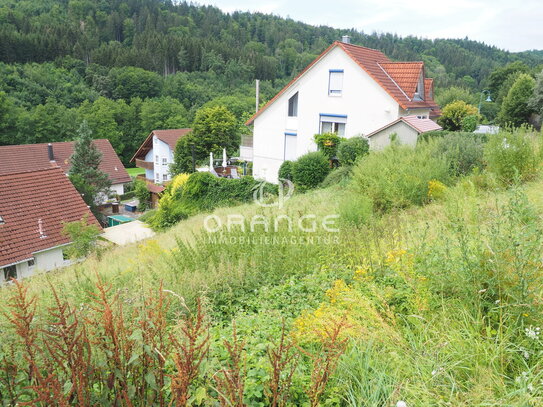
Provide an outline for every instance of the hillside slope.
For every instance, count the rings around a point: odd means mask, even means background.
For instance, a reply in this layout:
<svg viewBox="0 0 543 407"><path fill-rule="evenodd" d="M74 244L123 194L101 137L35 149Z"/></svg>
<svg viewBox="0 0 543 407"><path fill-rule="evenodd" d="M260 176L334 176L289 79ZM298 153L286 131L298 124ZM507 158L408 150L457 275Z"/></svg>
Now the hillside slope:
<svg viewBox="0 0 543 407"><path fill-rule="evenodd" d="M311 233L284 230L265 232L257 225L254 232L224 232L225 242L213 241L202 231L206 215L196 216L142 244L113 249L71 268L35 277L27 282L31 294L39 296L39 313L52 301L50 283L66 300L84 310L90 306L97 275L121 298L126 313L143 302L147 291L161 286L191 307L203 295L212 323L212 357L205 369L210 369L225 358L221 340L230 335L232 321L236 321L238 336L245 341L247 376L246 398L249 405L263 405L263 384L270 378L266 363L266 348L277 339L282 320L302 346L310 346L318 329L331 317L345 314L352 328L350 335L353 343L326 393L327 405L387 405L402 399L414 406L447 405L464 406L535 405L543 399L538 367L540 344L522 333L541 322L541 315L522 308L505 311L501 306L534 294L516 290L524 280L529 288L540 279L541 229L543 179L506 191L480 192L470 180L450 189L444 200L422 207L396 212L358 228L341 225L338 241L326 240L330 233L316 232L313 244L292 244L299 238ZM311 213L318 219L335 212L343 194L341 188L330 188L292 197L282 209L250 205L216 210L214 214L225 221L228 215L265 216L272 220L279 214L287 214L296 219ZM293 405L304 405L303 388L308 372L302 364L293 385ZM177 316L176 305L169 316L172 325Z"/></svg>

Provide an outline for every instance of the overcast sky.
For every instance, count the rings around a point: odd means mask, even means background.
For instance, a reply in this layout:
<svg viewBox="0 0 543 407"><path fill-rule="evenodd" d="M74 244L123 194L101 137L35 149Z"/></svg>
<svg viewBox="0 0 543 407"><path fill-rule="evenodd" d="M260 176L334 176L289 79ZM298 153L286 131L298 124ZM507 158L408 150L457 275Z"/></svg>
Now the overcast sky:
<svg viewBox="0 0 543 407"><path fill-rule="evenodd" d="M327 25L337 28L354 28L370 34L374 31L396 33L401 36L412 35L428 38L469 38L512 51L520 51L532 49L543 49L543 0L440 0L434 1L418 0L241 0L196 0L202 4L212 4L227 12L238 11L260 11L294 19L315 25Z"/></svg>

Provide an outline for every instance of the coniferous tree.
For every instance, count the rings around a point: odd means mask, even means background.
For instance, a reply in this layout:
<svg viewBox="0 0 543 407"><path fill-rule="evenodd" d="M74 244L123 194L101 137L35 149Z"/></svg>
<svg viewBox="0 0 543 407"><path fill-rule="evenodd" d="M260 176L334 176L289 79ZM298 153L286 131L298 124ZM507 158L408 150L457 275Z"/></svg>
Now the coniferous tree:
<svg viewBox="0 0 543 407"><path fill-rule="evenodd" d="M70 159L71 163L69 174L70 179L87 204L94 211L104 196L108 194L111 183L106 173L99 169L102 158L102 154L95 145L92 138L92 133L85 119L78 130L78 138L75 142L74 147L74 152Z"/></svg>

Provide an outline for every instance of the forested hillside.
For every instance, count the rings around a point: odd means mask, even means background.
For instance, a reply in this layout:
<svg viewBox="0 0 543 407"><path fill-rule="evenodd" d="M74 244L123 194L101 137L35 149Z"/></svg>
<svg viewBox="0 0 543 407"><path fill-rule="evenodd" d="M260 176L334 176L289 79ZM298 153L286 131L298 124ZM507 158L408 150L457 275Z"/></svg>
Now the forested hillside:
<svg viewBox="0 0 543 407"><path fill-rule="evenodd" d="M0 144L23 143L71 139L78 122L86 118L97 137L108 137L126 163L136 147L153 127L190 126L195 110L206 103L227 105L240 121L254 109L254 79L262 79L262 100L268 99L292 76L341 35L350 34L353 43L379 49L394 60L425 60L427 75L435 78L437 88L460 86L476 91L483 85L494 68L519 60L533 69L543 62L542 52L511 53L471 40L428 40L411 37L403 38L390 34L367 34L355 31L313 26L271 15L241 12L226 14L214 7L157 0L114 0L110 1L72 0L0 0L0 93Z"/></svg>

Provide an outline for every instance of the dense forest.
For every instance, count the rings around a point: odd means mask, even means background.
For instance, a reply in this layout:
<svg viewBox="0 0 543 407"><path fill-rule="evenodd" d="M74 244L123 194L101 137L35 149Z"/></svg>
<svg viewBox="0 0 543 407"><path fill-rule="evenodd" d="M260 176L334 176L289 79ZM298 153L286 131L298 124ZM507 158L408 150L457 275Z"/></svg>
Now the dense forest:
<svg viewBox="0 0 543 407"><path fill-rule="evenodd" d="M262 79L262 100L268 99L295 74L332 42L348 33L354 43L381 50L394 60L424 60L428 77L435 77L437 90L455 86L475 92L486 86L490 75L496 68L515 62L537 71L543 63L543 53L539 51L512 53L468 39L448 40L432 40L388 34L368 34L353 30L341 30L323 26L317 27L271 15L242 12L227 14L215 7L160 0L0 0L0 144L30 143L71 139L80 120L87 119L95 137L108 137L125 163L152 128L189 126L197 109L206 104L225 104L241 122L254 108L254 79Z"/></svg>

